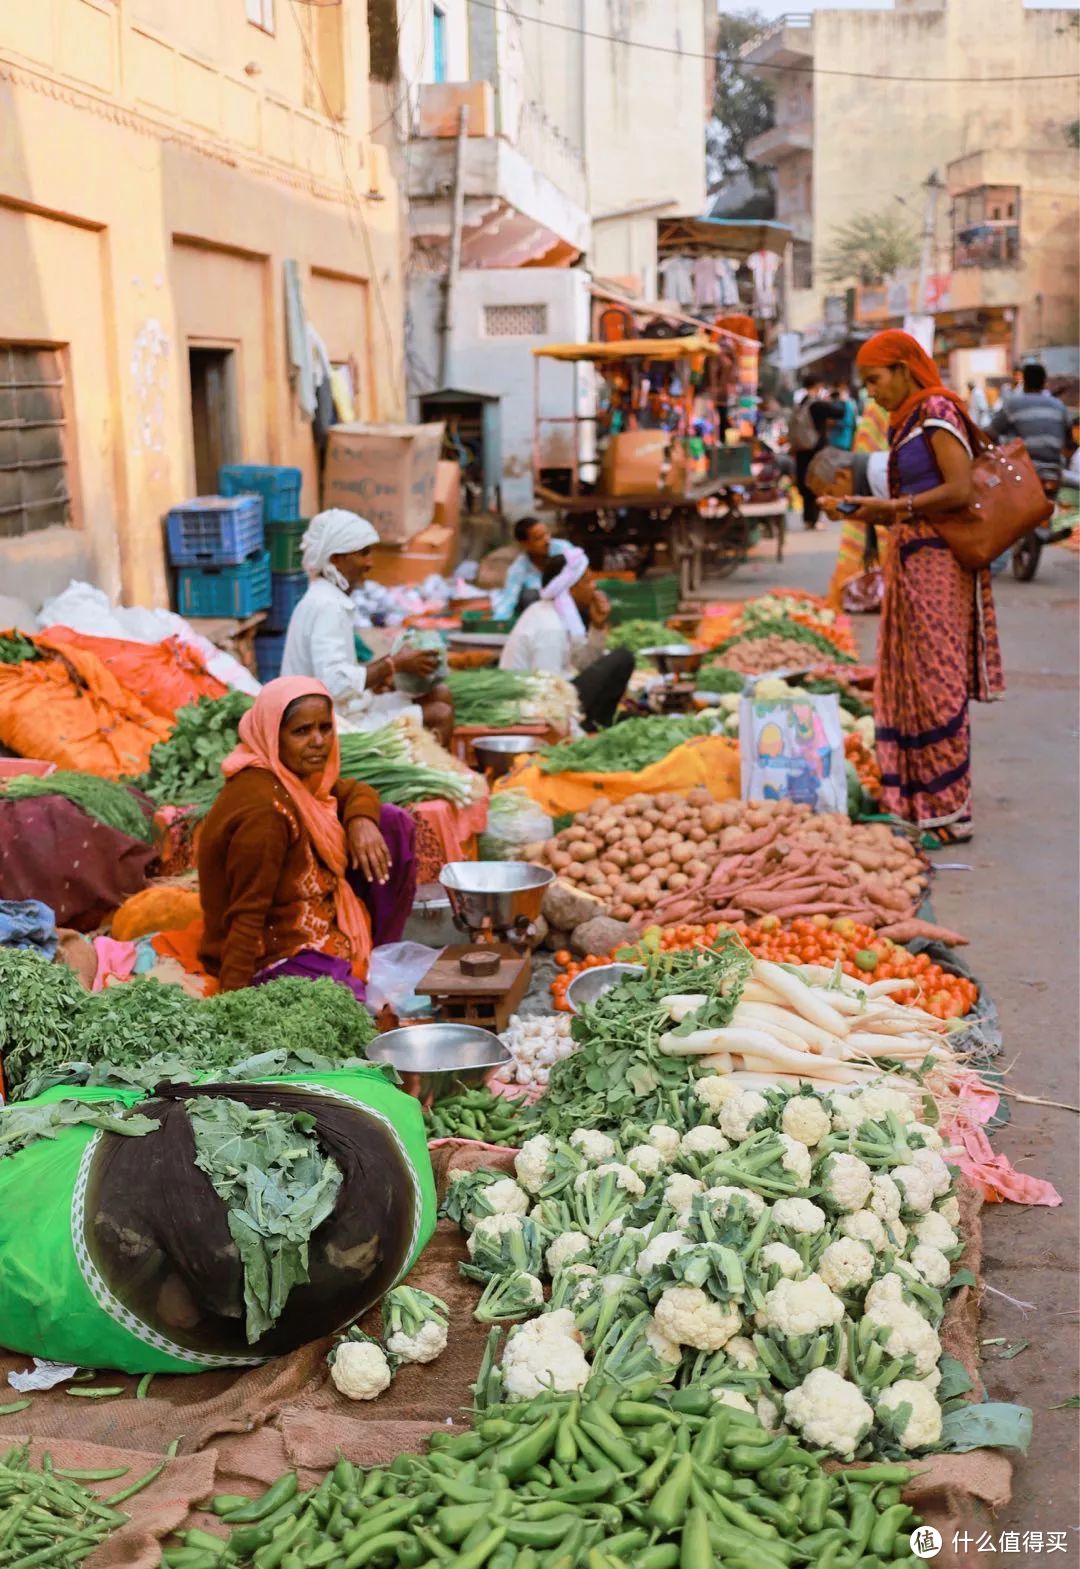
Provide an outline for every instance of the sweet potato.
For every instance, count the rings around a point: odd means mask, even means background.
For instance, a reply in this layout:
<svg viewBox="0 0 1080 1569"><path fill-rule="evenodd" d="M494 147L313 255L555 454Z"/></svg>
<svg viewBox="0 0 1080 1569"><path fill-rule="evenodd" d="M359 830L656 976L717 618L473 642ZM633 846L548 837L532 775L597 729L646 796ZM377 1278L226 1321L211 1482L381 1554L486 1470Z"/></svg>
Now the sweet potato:
<svg viewBox="0 0 1080 1569"><path fill-rule="evenodd" d="M937 941L949 946L961 946L969 944L969 939L962 935L942 926L914 917L909 918L879 928L879 935L888 938L897 943L905 944L919 938Z"/></svg>

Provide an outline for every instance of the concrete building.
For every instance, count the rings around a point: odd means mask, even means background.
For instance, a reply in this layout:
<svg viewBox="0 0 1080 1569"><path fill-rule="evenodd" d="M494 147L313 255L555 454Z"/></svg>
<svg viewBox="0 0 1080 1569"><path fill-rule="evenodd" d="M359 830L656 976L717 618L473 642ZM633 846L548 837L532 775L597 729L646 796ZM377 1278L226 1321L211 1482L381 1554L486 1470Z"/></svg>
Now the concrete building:
<svg viewBox="0 0 1080 1569"><path fill-rule="evenodd" d="M499 399L497 474L503 508L513 518L532 508L533 383L531 349L538 344L588 338L590 275L617 277L648 298L657 295L657 220L668 214L700 215L704 208L705 42L709 0L666 0L666 4L532 0L526 16L502 0L483 5L418 3L400 5L395 80L385 86L390 106L406 106L408 142L397 154L409 194L408 375L412 409L431 408L425 398L443 385L477 394L476 408L462 416L460 428L469 443L479 439L483 398ZM589 407L592 370L565 366L546 385L554 414ZM453 248L461 105L468 106L468 134L460 151L460 260L447 321L445 282ZM548 428L543 458L557 462L559 433Z"/></svg>
<svg viewBox="0 0 1080 1569"><path fill-rule="evenodd" d="M281 0L5 0L0 7L0 483L0 583L35 603L77 575L144 605L168 601L161 518L170 506L210 488L222 460L294 464L303 471L302 511L317 503L317 463L311 423L299 406L289 366L285 262L295 262L305 311L335 364L348 369L360 418L393 419L404 413L400 213L385 151L371 142L367 5L359 0L322 8Z"/></svg>
<svg viewBox="0 0 1080 1569"><path fill-rule="evenodd" d="M960 339L1004 333L1016 354L1076 337L1077 156L1068 139L1077 114L1076 83L1080 36L1075 9L1026 9L1021 0L895 0L892 10L823 10L785 15L742 49L747 64L760 66L776 93L776 125L750 145L750 155L776 170L777 217L795 233L789 306L791 326L808 331L821 328L843 288L824 280L824 263L837 228L857 215L906 209L914 232L922 233L929 205L932 217L924 300L916 300L915 276L900 279L901 311L930 307ZM1011 230L1011 240L979 249L955 245L956 234L983 222L978 213L999 186L1011 188L1000 217L986 220ZM893 319L884 294L869 292L867 321ZM944 198L928 205L925 184L936 170Z"/></svg>

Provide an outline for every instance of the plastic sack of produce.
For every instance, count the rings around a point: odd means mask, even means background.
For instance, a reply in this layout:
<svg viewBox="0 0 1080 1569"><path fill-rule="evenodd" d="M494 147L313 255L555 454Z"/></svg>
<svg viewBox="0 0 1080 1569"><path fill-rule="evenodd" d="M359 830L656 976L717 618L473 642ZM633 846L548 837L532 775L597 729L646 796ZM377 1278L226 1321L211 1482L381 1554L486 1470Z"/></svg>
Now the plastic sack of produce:
<svg viewBox="0 0 1080 1569"><path fill-rule="evenodd" d="M41 638L35 643L40 657L17 664L0 664L0 742L17 755L54 762L61 768L92 773L112 778L143 773L154 745L168 736L171 726L120 683L95 655L73 646L54 649Z"/></svg>
<svg viewBox="0 0 1080 1569"><path fill-rule="evenodd" d="M809 806L816 812L847 812L848 800L846 766L839 702L835 695L818 696L808 695L802 698L756 697L740 699L740 750L742 798L748 801L775 801L784 799Z"/></svg>
<svg viewBox="0 0 1080 1569"><path fill-rule="evenodd" d="M255 1364L347 1327L407 1273L435 1228L435 1192L420 1106L372 1067L247 1083L168 1084L148 1099L142 1091L54 1090L0 1112L0 1255L7 1261L0 1282L0 1342L13 1351L86 1367L113 1367L130 1373L198 1371ZM61 1121L44 1136L32 1127L21 1147L19 1117L32 1122L51 1115ZM105 1120L102 1127L71 1120L82 1114Z"/></svg>
<svg viewBox="0 0 1080 1569"><path fill-rule="evenodd" d="M201 697L221 698L230 689L210 673L199 650L171 636L155 644L88 635L58 624L47 629L42 636L55 646L74 646L96 656L126 689L136 695L153 713L171 721L179 708L195 702Z"/></svg>
<svg viewBox="0 0 1080 1569"><path fill-rule="evenodd" d="M412 695L421 695L430 691L438 684L445 681L448 673L447 652L445 640L439 631L420 628L407 628L398 634L393 643L390 653L395 654L406 649L435 652L439 655L437 667L430 676L423 677L402 672L396 673L394 678L396 690Z"/></svg>
<svg viewBox="0 0 1080 1569"><path fill-rule="evenodd" d="M486 831L479 836L478 847L480 860L521 860L524 846L541 843L550 839L554 831L553 819L533 800L528 791L520 789L507 789L494 795L489 805Z"/></svg>

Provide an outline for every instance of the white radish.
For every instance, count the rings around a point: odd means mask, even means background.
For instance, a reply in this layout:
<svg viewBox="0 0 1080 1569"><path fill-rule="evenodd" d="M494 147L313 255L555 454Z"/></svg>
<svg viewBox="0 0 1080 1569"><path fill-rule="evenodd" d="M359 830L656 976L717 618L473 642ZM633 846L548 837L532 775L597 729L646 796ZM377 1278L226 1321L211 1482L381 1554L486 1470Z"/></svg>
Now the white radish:
<svg viewBox="0 0 1080 1569"><path fill-rule="evenodd" d="M699 1059L699 1065L713 1073L728 1075L732 1072L733 1060L730 1053L716 1053Z"/></svg>
<svg viewBox="0 0 1080 1569"><path fill-rule="evenodd" d="M690 1015L698 1011L708 1003L709 999L706 994L683 994L669 996L664 999L665 1006L669 1016L673 1022L680 1023Z"/></svg>
<svg viewBox="0 0 1080 1569"><path fill-rule="evenodd" d="M774 1041L765 1046L754 1047L748 1046L738 1054L742 1056L744 1065L752 1069L763 1070L772 1067L827 1081L848 1081L849 1069L847 1064L818 1056L808 1058L805 1054L793 1051Z"/></svg>
<svg viewBox="0 0 1080 1569"><path fill-rule="evenodd" d="M841 1015L795 974L769 961L756 960L752 972L780 995L788 1005L807 1019L828 1032L843 1037L847 1032L847 1024Z"/></svg>
<svg viewBox="0 0 1080 1569"><path fill-rule="evenodd" d="M751 1027L767 1026L771 1030L797 1036L804 1049L828 1054L828 1046L837 1039L791 1010L777 1005L751 1003L738 1005L732 1018L735 1024L745 1023Z"/></svg>

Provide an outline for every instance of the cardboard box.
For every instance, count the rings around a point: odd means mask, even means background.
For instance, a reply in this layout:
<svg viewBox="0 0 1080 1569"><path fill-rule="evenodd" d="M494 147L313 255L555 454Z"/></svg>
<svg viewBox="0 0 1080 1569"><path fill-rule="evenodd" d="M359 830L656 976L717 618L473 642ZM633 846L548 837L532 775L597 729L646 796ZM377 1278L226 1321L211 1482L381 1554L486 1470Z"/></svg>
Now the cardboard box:
<svg viewBox="0 0 1080 1569"><path fill-rule="evenodd" d="M336 425L329 432L323 487L323 508L341 507L366 517L379 532L382 545L403 545L433 520L437 468L444 430L442 422L422 425L371 425L359 422Z"/></svg>
<svg viewBox="0 0 1080 1569"><path fill-rule="evenodd" d="M459 112L462 105L467 105L469 112L467 132L469 137L492 137L495 133L493 88L487 80L462 83L425 83L420 87L418 110L418 135L422 138L456 138L459 131Z"/></svg>
<svg viewBox="0 0 1080 1569"><path fill-rule="evenodd" d="M673 438L670 432L653 430L624 432L610 437L604 455L601 482L601 492L617 497L659 492L661 471L665 452Z"/></svg>
<svg viewBox="0 0 1080 1569"><path fill-rule="evenodd" d="M461 465L455 461L440 461L437 465L436 473L433 520L435 524L446 526L456 535L460 525L461 493Z"/></svg>
<svg viewBox="0 0 1080 1569"><path fill-rule="evenodd" d="M432 574L446 575L451 565L452 550L418 552L411 549L377 546L373 550L373 567L371 579L389 587L418 584Z"/></svg>

